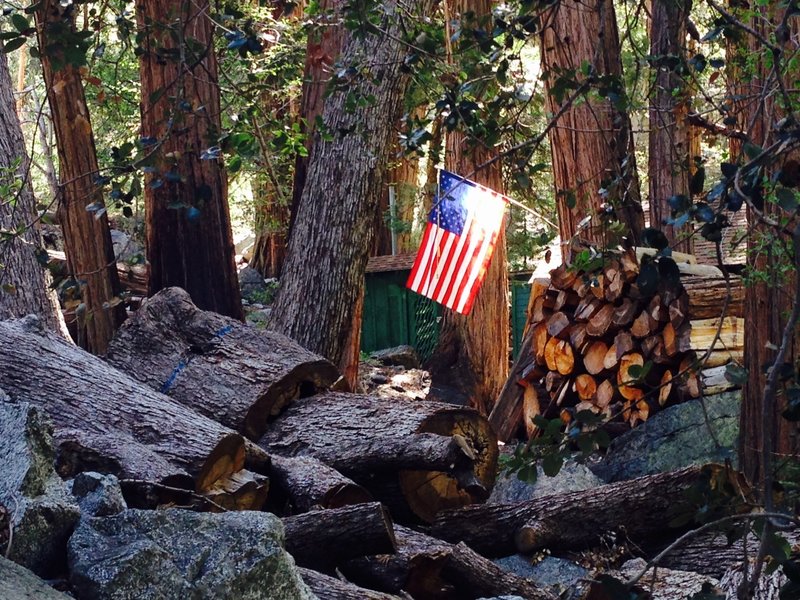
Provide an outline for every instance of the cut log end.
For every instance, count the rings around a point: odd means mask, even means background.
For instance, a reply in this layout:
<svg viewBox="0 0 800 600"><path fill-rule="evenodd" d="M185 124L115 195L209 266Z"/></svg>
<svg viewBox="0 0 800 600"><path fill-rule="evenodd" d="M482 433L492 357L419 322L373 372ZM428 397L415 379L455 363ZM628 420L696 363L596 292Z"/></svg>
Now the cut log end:
<svg viewBox="0 0 800 600"><path fill-rule="evenodd" d="M239 434L231 434L224 437L216 446L207 459L196 479L195 486L196 491L203 492L208 490L219 480L228 477L244 468L245 460L245 445L244 440Z"/></svg>
<svg viewBox="0 0 800 600"><path fill-rule="evenodd" d="M498 456L497 437L486 420L475 413L458 410L435 413L420 425L417 433L432 433L444 436L453 436L465 447L464 451L475 456L468 465L450 472L432 471L404 470L399 473L400 487L412 511L424 521L431 522L439 511L485 501L494 483Z"/></svg>

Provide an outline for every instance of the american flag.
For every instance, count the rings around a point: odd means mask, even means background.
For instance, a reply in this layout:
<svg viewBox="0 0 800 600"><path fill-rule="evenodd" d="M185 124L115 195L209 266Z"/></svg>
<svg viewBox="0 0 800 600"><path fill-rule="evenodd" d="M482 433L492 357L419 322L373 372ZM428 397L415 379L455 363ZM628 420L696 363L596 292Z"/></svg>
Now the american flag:
<svg viewBox="0 0 800 600"><path fill-rule="evenodd" d="M440 171L439 193L434 202L417 256L406 286L414 291L464 315L469 314L488 267L502 225L506 203L505 197L489 189L446 171Z"/></svg>

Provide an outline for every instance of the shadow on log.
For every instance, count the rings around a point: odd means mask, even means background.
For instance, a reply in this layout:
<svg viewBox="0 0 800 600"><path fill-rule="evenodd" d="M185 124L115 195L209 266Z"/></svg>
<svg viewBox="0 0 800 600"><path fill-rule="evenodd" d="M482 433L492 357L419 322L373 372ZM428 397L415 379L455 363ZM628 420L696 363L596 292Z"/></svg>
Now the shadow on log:
<svg viewBox="0 0 800 600"><path fill-rule="evenodd" d="M298 398L312 395L331 386L339 377L337 369L327 360L304 349L286 336L245 325L231 318L197 308L183 289L173 287L163 290L149 299L117 332L107 352L107 359L111 364L183 404L255 440L263 434L269 418L276 416L289 403Z"/></svg>
<svg viewBox="0 0 800 600"><path fill-rule="evenodd" d="M385 507L377 502L373 502L334 509L314 511L282 519L285 529L286 549L300 566L326 571L349 559L367 555L392 553L397 549L391 517Z"/></svg>
<svg viewBox="0 0 800 600"><path fill-rule="evenodd" d="M416 600L461 600L489 596L519 595L528 600L551 600L555 597L528 580L508 572L469 548L465 543L451 544L401 526L394 526L398 546L395 554L354 559L342 567L344 574L356 583L391 593L407 592Z"/></svg>
<svg viewBox="0 0 800 600"><path fill-rule="evenodd" d="M437 512L445 508L455 508L485 500L494 483L498 454L496 438L486 419L473 410L441 403L402 401L351 394L329 392L310 398L298 400L271 424L259 444L271 454L290 456L309 455L329 465L384 499L370 483L387 476L398 482L402 497L416 516L430 522Z"/></svg>
<svg viewBox="0 0 800 600"><path fill-rule="evenodd" d="M66 477L88 470L112 473L123 479L146 480L169 486L207 491L217 482L241 470L245 465L246 453L254 470L264 470L269 462L266 454L231 430L195 412L133 379L94 356L44 330L37 318L31 316L23 319L0 322L0 386L13 400L28 402L43 409L53 421L59 473Z"/></svg>
<svg viewBox="0 0 800 600"><path fill-rule="evenodd" d="M363 588L319 572L301 567L298 570L303 580L319 600L405 600L401 597Z"/></svg>

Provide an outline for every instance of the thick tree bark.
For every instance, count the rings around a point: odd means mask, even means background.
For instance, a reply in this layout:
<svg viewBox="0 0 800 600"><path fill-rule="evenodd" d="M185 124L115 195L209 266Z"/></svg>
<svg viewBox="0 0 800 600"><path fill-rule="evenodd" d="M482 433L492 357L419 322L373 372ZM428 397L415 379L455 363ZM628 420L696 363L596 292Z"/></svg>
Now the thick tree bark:
<svg viewBox="0 0 800 600"><path fill-rule="evenodd" d="M607 99L600 101L590 92L585 102L576 103L566 109L549 133L561 241L566 242L574 236L582 219L592 215L591 225L581 233L581 238L602 247L610 240L598 214L606 201L613 207L617 218L625 227L625 233L635 244L644 226L630 120L627 112L619 110ZM560 71L574 69L578 79L583 62L592 65L595 75L622 78L619 37L613 3L609 0L591 0L587 2L564 0L556 5L541 36L542 64L547 73L546 84L548 112L557 114L570 95L566 93L560 102L552 92ZM601 188L608 192L607 200L600 193Z"/></svg>
<svg viewBox="0 0 800 600"><path fill-rule="evenodd" d="M290 456L310 455L333 467L380 496L373 480L380 475L399 481L402 496L417 516L430 521L437 511L446 507L461 506L484 499L494 482L497 454L496 438L485 419L474 411L434 402L400 403L388 400L352 394L328 393L296 402L270 426L259 444L271 453Z"/></svg>
<svg viewBox="0 0 800 600"><path fill-rule="evenodd" d="M453 389L457 391L465 403L488 415L507 378L509 357L508 341L510 340L505 225L500 231L488 270L470 315L464 316L449 310L444 311L438 348L429 366L432 376L432 398L450 401ZM483 140L471 139L459 130L446 133L445 166L452 172L467 176L477 167L496 156L497 149L484 146ZM479 20L491 14L492 2L488 0L459 0L451 5L452 16L475 15ZM499 162L472 174L474 181L500 193L505 191Z"/></svg>
<svg viewBox="0 0 800 600"><path fill-rule="evenodd" d="M773 453L773 466L798 452L798 425L780 417L788 401L781 386L775 406L765 406L764 395L767 373L764 367L774 362L788 316L796 299L788 290L794 290L797 274L794 269L784 270L788 256L780 256L771 251L781 245L792 248L792 240L785 234L776 233L775 228L759 224L759 214L748 205L747 212L748 222L754 226L748 237L748 267L757 272L768 273L768 282L757 281L745 289L744 315L746 323L744 367L748 370L748 378L745 384L740 423L740 467L751 482L763 491L765 479L763 464L765 451ZM776 97L780 96L777 81L769 75L774 67L763 63L765 51L760 42L748 33L743 47L738 49L738 55L729 56L728 62L736 66L744 65L746 74L731 82L733 97L742 98L736 107L740 130L747 132L752 143L765 148L779 139L773 126L783 117ZM771 36L782 19L782 11L777 5L759 6L752 2L751 10L757 11L750 25L763 35ZM763 213L769 218L779 220L793 217L773 202L763 202ZM798 338L796 328L783 363L795 365L798 358ZM796 24L794 19L788 19L792 34L786 46L787 53L796 51ZM750 161L735 144L730 150L743 163ZM776 271L782 271L783 278L776 276ZM796 151L791 158L798 159Z"/></svg>
<svg viewBox="0 0 800 600"><path fill-rule="evenodd" d="M685 492L704 477L700 467L692 467L675 472L660 474L602 486L588 490L558 494L516 504L485 505L445 511L436 518L432 528L432 535L453 542L462 541L483 554L502 556L519 551L530 552L536 549L582 549L596 542L604 532L624 529L628 538L641 542L668 530L668 525L680 511L689 511L692 505Z"/></svg>
<svg viewBox="0 0 800 600"><path fill-rule="evenodd" d="M157 483L206 491L217 481L241 469L245 463L246 445L240 435L160 394L42 328L37 318L28 318L0 322L0 385L14 400L28 402L45 410L53 421L59 453L59 470L64 477L85 470L109 472L121 478L153 481ZM266 455L256 447L247 445L251 463L262 470L266 463Z"/></svg>
<svg viewBox="0 0 800 600"><path fill-rule="evenodd" d="M157 171L147 176L145 190L147 254L150 265L150 295L170 286L183 287L199 307L239 319L243 319L228 206L226 175L218 159L203 160L204 150L216 145L221 126L219 88L217 82L217 63L213 45L214 24L209 16L209 1L136 0L137 23L143 35L140 58L142 136L154 139L158 147L152 148L152 165Z"/></svg>
<svg viewBox="0 0 800 600"><path fill-rule="evenodd" d="M653 0L650 24L650 52L655 72L654 88L650 97L649 118L649 159L648 168L650 200L649 204L651 225L663 231L674 250L691 253L693 249L692 237L686 237L693 230L688 225L678 229L662 223L670 216L671 210L669 200L671 196L682 195L690 197L689 184L692 162L695 157L691 155L690 126L686 119L688 115L690 99L688 87L680 74L680 69L685 65L686 55L685 45L691 0Z"/></svg>
<svg viewBox="0 0 800 600"><path fill-rule="evenodd" d="M264 434L269 419L278 415L285 406L298 398L312 395L331 386L339 376L335 367L325 359L309 352L290 339L276 333L263 331L210 311L203 311L193 304L187 293L179 288L167 288L146 301L118 333L108 349L107 359L114 366L153 388L171 396L174 400L255 440Z"/></svg>
<svg viewBox="0 0 800 600"><path fill-rule="evenodd" d="M472 550L465 543L451 544L401 526L394 526L398 546L396 554L358 558L344 565L343 570L348 577L357 583L392 593L406 592L415 598L450 600L454 598L469 599L492 596L521 596L528 600L545 600L555 598L552 594L536 586L533 582L508 572Z"/></svg>
<svg viewBox="0 0 800 600"><path fill-rule="evenodd" d="M386 176L386 160L391 144L392 125L401 108L408 80L401 68L406 47L402 40L404 34L398 21L394 2L384 5L385 14L380 25L385 32L358 37L349 32L344 37L342 62L372 71L370 76L356 75L349 81L340 81L347 88L327 97L322 117L333 139L315 139L306 181L292 231L280 289L272 314L271 328L295 339L303 346L340 364L353 323L353 308L363 288L366 263L373 233L372 224ZM356 112L347 110L347 99L352 96L375 98ZM433 0L419 0L406 9L416 14L428 14ZM314 327L308 327L307 314L315 315Z"/></svg>
<svg viewBox="0 0 800 600"><path fill-rule="evenodd" d="M319 600L403 600L401 597L359 587L328 575L323 574L300 566L298 570L303 580Z"/></svg>
<svg viewBox="0 0 800 600"><path fill-rule="evenodd" d="M349 559L367 555L392 553L397 549L391 517L385 507L377 502L368 503L306 513L283 519L286 538L286 549L295 559L299 565L310 568L328 570Z"/></svg>
<svg viewBox="0 0 800 600"><path fill-rule="evenodd" d="M0 184L11 184L18 180L21 184L13 197L0 197L0 229L12 232L22 229L21 233L6 239L0 238L0 320L34 314L42 320L47 327L67 338L69 338L56 294L50 289L51 279L48 272L37 259L36 252L43 249L41 235L35 223L37 213L29 172L30 165L20 124L15 108L12 85L6 55L0 52Z"/></svg>
<svg viewBox="0 0 800 600"><path fill-rule="evenodd" d="M276 455L271 457L270 474L279 495L283 496L290 506L292 512L302 513L318 508L337 508L349 505L370 502L373 498L367 490L333 468L310 456L285 457Z"/></svg>
<svg viewBox="0 0 800 600"><path fill-rule="evenodd" d="M36 18L41 62L58 150L61 186L59 212L70 275L80 282L80 297L82 304L75 311L78 321L78 343L93 353L102 355L117 326L125 319L125 310L119 299L120 287L107 216L104 212L103 190L96 182L99 172L94 139L80 71L67 63L58 42L51 39L52 34L63 29L74 30L74 5L63 6L55 0L45 0L37 5ZM89 211L85 207L92 205L101 210Z"/></svg>

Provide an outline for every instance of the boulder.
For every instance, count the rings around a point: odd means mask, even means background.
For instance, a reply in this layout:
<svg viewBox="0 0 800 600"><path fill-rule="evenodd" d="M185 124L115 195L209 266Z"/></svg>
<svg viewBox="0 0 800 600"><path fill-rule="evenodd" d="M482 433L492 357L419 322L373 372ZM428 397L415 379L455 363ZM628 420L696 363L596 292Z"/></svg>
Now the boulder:
<svg viewBox="0 0 800 600"><path fill-rule="evenodd" d="M537 478L535 482L530 483L520 480L515 473L501 472L498 477L487 502L489 504L517 503L536 498L560 493L587 490L603 484L602 480L598 478L586 464L570 461L566 461L558 474L552 477L545 475L541 467L537 466Z"/></svg>
<svg viewBox="0 0 800 600"><path fill-rule="evenodd" d="M76 498L83 517L98 517L115 515L125 510L127 506L117 477L110 474L106 475L93 472L79 473L68 485L72 494Z"/></svg>
<svg viewBox="0 0 800 600"><path fill-rule="evenodd" d="M69 600L72 598L52 588L30 571L0 556L0 599L5 600Z"/></svg>
<svg viewBox="0 0 800 600"><path fill-rule="evenodd" d="M532 561L529 557L518 554L492 560L503 569L520 577L534 581L539 586L543 588L551 588L556 595L561 596L568 589L578 584L581 579L591 576L589 570L571 561L557 557L547 556L537 561Z"/></svg>
<svg viewBox="0 0 800 600"><path fill-rule="evenodd" d="M604 459L591 467L593 472L606 482L626 480L660 472L674 471L687 466L724 461L730 458L735 468L738 462L736 452L738 441L741 391L730 391L701 399L688 401L668 408L653 415L648 421L613 440ZM708 426L704 414L703 403L708 417ZM709 425L713 434L709 434Z"/></svg>
<svg viewBox="0 0 800 600"><path fill-rule="evenodd" d="M8 558L46 578L53 577L63 572L65 567L66 543L80 515L79 508L67 491L66 484L55 474L53 463L55 455L51 428L42 412L26 403L13 403L6 398L0 400L0 462L3 466L3 475L0 479L0 504L4 505L11 516L13 537Z"/></svg>
<svg viewBox="0 0 800 600"><path fill-rule="evenodd" d="M238 279L241 292L242 298L251 302L263 302L268 298L269 292L269 287L266 283L262 275L255 269L249 266L246 266L238 271Z"/></svg>
<svg viewBox="0 0 800 600"><path fill-rule="evenodd" d="M278 518L268 513L249 511L218 513L199 513L178 509L156 511L127 510L115 516L82 520L69 542L70 580L78 598L109 600L153 600L166 598L232 600L310 600L315 598L301 579L291 556L285 552L283 526Z"/></svg>
<svg viewBox="0 0 800 600"><path fill-rule="evenodd" d="M110 230L114 253L117 261L121 262L140 263L144 263L144 251L143 247L126 233L115 228Z"/></svg>
<svg viewBox="0 0 800 600"><path fill-rule="evenodd" d="M407 369L420 369L420 362L415 349L409 345L401 345L399 346L371 352L371 358L386 366L401 366Z"/></svg>

